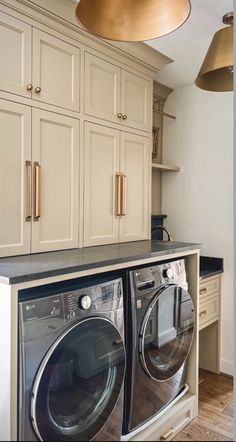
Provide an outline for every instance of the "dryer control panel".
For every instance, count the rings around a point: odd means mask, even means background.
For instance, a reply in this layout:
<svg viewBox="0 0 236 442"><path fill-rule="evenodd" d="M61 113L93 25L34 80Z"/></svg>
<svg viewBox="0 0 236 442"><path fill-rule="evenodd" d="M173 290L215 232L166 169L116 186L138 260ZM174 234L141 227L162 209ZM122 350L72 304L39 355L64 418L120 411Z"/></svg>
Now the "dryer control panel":
<svg viewBox="0 0 236 442"><path fill-rule="evenodd" d="M163 263L155 266L138 269L131 272L133 276L133 280L135 288L138 292L143 291L154 289L162 285L170 283L174 283L187 290L188 288L186 272L185 263L184 258L179 260L170 262Z"/></svg>

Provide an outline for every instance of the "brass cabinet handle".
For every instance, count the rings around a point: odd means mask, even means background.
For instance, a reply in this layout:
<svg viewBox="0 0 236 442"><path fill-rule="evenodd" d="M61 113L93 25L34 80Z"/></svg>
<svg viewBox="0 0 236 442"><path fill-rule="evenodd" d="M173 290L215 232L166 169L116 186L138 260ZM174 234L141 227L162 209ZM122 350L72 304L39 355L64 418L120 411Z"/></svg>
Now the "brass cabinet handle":
<svg viewBox="0 0 236 442"><path fill-rule="evenodd" d="M120 120L122 117L122 113L118 113L117 116Z"/></svg>
<svg viewBox="0 0 236 442"><path fill-rule="evenodd" d="M122 117L123 120L127 120L127 118L128 118L126 114L125 113Z"/></svg>
<svg viewBox="0 0 236 442"><path fill-rule="evenodd" d="M36 87L35 89L35 93L39 94L41 91L41 87Z"/></svg>
<svg viewBox="0 0 236 442"><path fill-rule="evenodd" d="M27 84L27 90L30 91L33 89L33 85L31 84Z"/></svg>
<svg viewBox="0 0 236 442"><path fill-rule="evenodd" d="M41 167L38 162L34 162L34 221L38 221L41 215Z"/></svg>
<svg viewBox="0 0 236 442"><path fill-rule="evenodd" d="M120 173L116 173L116 215L117 217L121 216L121 175Z"/></svg>
<svg viewBox="0 0 236 442"><path fill-rule="evenodd" d="M200 312L199 317L202 318L206 316L207 315L207 311L205 309L204 311Z"/></svg>
<svg viewBox="0 0 236 442"><path fill-rule="evenodd" d="M200 290L200 293L201 295L207 292L207 288L204 288Z"/></svg>
<svg viewBox="0 0 236 442"><path fill-rule="evenodd" d="M27 182L26 186L27 190L27 199L26 206L27 204L26 212L26 216L25 221L27 222L31 221L32 215L32 166L31 161L26 160L25 163L27 174Z"/></svg>
<svg viewBox="0 0 236 442"><path fill-rule="evenodd" d="M127 191L127 179L126 175L122 174L121 194L121 216L125 216L126 214L126 209Z"/></svg>
<svg viewBox="0 0 236 442"><path fill-rule="evenodd" d="M160 440L163 441L167 441L173 434L173 432L174 430L172 426L168 431L167 429L167 432L162 435L161 434Z"/></svg>

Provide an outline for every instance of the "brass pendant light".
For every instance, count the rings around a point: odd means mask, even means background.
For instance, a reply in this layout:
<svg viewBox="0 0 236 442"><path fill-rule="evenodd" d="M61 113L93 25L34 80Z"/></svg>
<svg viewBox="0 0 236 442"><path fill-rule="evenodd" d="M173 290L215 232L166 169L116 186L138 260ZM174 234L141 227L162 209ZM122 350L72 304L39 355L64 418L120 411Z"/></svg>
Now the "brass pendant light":
<svg viewBox="0 0 236 442"><path fill-rule="evenodd" d="M81 25L91 33L103 38L119 41L143 41L159 37L167 34L173 31L182 25L187 19L190 13L191 8L189 0L80 0L76 10L76 16Z"/></svg>
<svg viewBox="0 0 236 442"><path fill-rule="evenodd" d="M223 16L223 23L230 25L222 29L215 33L201 68L197 77L194 83L200 88L208 91L223 92L233 90L233 18L233 11Z"/></svg>

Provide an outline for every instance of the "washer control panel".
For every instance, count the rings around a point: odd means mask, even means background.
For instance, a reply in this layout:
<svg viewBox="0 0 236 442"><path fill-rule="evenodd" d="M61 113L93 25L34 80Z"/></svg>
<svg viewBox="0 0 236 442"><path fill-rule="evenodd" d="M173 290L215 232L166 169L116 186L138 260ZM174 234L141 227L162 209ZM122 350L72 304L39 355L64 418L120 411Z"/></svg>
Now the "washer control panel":
<svg viewBox="0 0 236 442"><path fill-rule="evenodd" d="M123 307L123 297L122 278L101 283L93 286L75 289L71 287L71 290L62 290L57 294L52 294L48 291L46 295L25 301L19 302L19 313L20 335L21 340L33 339L48 334L65 325L65 323L91 315L107 312L116 311Z"/></svg>
<svg viewBox="0 0 236 442"><path fill-rule="evenodd" d="M65 319L72 319L78 317L86 315L89 313L96 313L116 310L123 306L122 287L122 279L117 279L119 280L109 282L94 286L86 288L65 293L63 295Z"/></svg>

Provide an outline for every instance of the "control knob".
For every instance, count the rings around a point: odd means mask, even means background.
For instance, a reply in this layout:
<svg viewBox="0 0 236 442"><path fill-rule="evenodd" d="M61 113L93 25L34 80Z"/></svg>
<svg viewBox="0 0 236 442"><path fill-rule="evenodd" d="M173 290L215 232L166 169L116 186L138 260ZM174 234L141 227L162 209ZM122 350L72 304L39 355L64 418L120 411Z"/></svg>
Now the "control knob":
<svg viewBox="0 0 236 442"><path fill-rule="evenodd" d="M167 268L169 269L164 269L163 272L163 277L168 279L172 279L173 277L173 272L171 268Z"/></svg>
<svg viewBox="0 0 236 442"><path fill-rule="evenodd" d="M88 310L91 307L92 301L91 297L88 295L83 295L79 298L78 303L78 305L80 309L84 310Z"/></svg>

